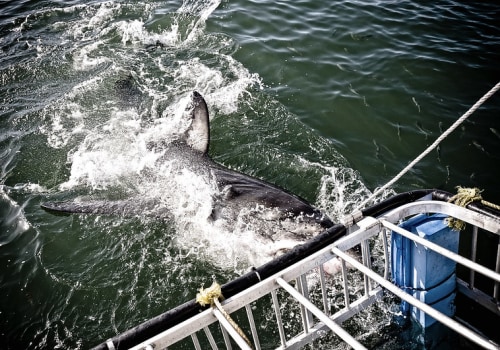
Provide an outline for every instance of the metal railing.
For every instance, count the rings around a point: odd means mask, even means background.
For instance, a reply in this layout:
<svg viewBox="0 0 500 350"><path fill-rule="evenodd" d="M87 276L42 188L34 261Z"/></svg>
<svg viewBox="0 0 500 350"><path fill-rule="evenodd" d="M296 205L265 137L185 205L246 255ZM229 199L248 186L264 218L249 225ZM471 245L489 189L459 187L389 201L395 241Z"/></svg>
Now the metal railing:
<svg viewBox="0 0 500 350"><path fill-rule="evenodd" d="M224 348L261 349L270 347L260 345L264 342L269 345L269 340L260 338L262 312L256 316L253 309L258 301L260 307L270 300L269 311L274 314L275 338L273 347L281 349L298 349L331 332L355 349L365 348L355 337L342 327L342 323L381 299L385 291L389 292L424 312L471 341L486 349L499 349L499 345L477 332L410 295L390 281L390 256L387 236L395 232L454 261L470 270L470 281L458 280L458 291L472 297L490 310L500 315L499 303L500 263L500 243L496 252L496 267L493 269L477 264L474 250L471 258L467 258L452 252L407 231L396 225L407 217L422 213L442 213L459 219L473 226L473 238L476 242L480 231L488 231L500 239L500 220L446 202L434 201L420 201L404 205L383 214L377 218L365 217L348 229L350 233L346 236L289 267L267 278L222 302L225 312L238 316L238 322L246 334L251 334L251 346L246 343L216 308L208 309L164 331L131 349L164 349L180 342L184 344L181 348ZM344 306L332 314L329 304L329 284L323 268L324 263L336 257L341 258L344 295ZM358 271L363 275L363 293L354 300L350 292L348 269ZM300 311L300 327L287 327L291 317L289 308L280 303L279 298L296 301ZM491 291L481 291L475 288L474 279L477 273L491 280L494 286ZM361 246L361 256L354 257L347 252L357 245ZM382 267L374 268L372 264L372 255L383 262ZM320 298L311 298L312 290L316 296L320 290ZM220 328L213 325L218 323Z"/></svg>

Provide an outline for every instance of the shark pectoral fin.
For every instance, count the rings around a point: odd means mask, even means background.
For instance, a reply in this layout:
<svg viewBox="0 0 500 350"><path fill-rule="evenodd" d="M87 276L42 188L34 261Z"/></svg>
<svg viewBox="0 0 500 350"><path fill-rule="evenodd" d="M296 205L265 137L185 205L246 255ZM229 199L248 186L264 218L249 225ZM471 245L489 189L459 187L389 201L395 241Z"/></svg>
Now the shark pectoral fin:
<svg viewBox="0 0 500 350"><path fill-rule="evenodd" d="M154 211L155 206L155 202L143 202L132 200L113 201L99 200L94 200L90 201L73 201L51 202L45 202L40 205L45 210L52 213L67 214L101 214L127 216L160 216Z"/></svg>
<svg viewBox="0 0 500 350"><path fill-rule="evenodd" d="M73 213L74 213L68 205L66 204L70 202L45 202L40 204L41 208L48 212L49 212L56 215L69 215Z"/></svg>
<svg viewBox="0 0 500 350"><path fill-rule="evenodd" d="M92 201L86 201L82 202L78 201L63 201L61 202L46 202L41 204L42 208L50 212L71 214L75 213L90 214L117 214L117 211L121 206L122 212L126 206L123 202Z"/></svg>

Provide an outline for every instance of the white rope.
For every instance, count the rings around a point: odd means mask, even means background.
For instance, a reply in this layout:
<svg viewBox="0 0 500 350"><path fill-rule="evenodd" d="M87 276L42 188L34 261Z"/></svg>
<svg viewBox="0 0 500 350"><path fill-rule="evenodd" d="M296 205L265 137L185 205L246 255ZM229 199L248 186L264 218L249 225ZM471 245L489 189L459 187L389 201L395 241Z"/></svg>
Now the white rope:
<svg viewBox="0 0 500 350"><path fill-rule="evenodd" d="M357 209L361 208L371 201L378 195L392 185L397 181L405 174L416 164L428 154L435 148L452 132L464 121L473 113L489 98L496 92L500 89L500 82L499 82L479 100L464 114L439 137L437 138L435 142L431 145L414 160L409 164L404 169L385 185L378 189L367 199L360 204Z"/></svg>

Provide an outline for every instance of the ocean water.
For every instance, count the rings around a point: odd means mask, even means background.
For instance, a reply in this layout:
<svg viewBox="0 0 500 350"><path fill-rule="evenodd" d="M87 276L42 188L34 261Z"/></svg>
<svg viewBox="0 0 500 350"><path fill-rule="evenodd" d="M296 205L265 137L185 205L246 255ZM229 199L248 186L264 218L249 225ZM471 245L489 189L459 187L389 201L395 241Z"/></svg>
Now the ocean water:
<svg viewBox="0 0 500 350"><path fill-rule="evenodd" d="M281 186L311 201L336 221L390 179L415 158L500 79L500 17L497 5L489 2L447 1L426 2L404 1L264 1L260 0L136 1L0 1L0 338L5 349L86 349L195 296L197 288L217 278L222 284L268 258L255 243L254 228L241 223L233 230L207 222L215 190L190 173L173 171L169 163L160 163L148 144L173 141L189 127L184 113L193 89L205 96L211 115L210 156L217 162ZM481 187L485 199L500 204L499 170L500 96L496 94L421 162L391 188L390 193L434 187L454 192L456 186ZM40 203L47 200L66 200L78 197L138 198L154 196L172 212L168 220L83 215L59 216L42 211ZM352 326L367 339L391 318L388 312L373 313L373 327ZM407 339L394 347L418 348L418 344Z"/></svg>

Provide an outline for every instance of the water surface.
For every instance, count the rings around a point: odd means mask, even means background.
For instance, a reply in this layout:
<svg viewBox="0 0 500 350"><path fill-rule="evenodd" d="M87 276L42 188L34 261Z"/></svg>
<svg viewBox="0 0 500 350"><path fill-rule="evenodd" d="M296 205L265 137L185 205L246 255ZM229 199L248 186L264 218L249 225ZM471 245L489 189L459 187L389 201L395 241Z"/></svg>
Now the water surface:
<svg viewBox="0 0 500 350"><path fill-rule="evenodd" d="M159 165L147 144L173 140L188 127L183 113L193 89L205 96L211 113L212 138L210 156L222 164L280 185L310 200L336 220L356 206L376 188L387 182L432 142L500 79L500 38L498 6L486 2L444 1L433 2L309 1L96 1L3 1L0 13L0 265L0 334L7 349L85 349L193 297L201 284L210 284L213 276L223 283L246 270L247 266L266 258L257 254L240 255L253 247L252 229L241 225L233 232L207 223L213 189L200 183L192 174L173 174L167 164ZM478 186L487 200L500 203L499 172L500 98L497 94L392 188L395 192L435 187L451 191L457 186ZM122 198L137 196L159 196L174 214L171 220L93 216L55 216L39 208L41 201L70 199L80 196ZM392 316L391 306L371 313L375 327L350 326L366 339L373 338ZM407 348L419 347L410 340ZM185 191L195 186L195 193Z"/></svg>

